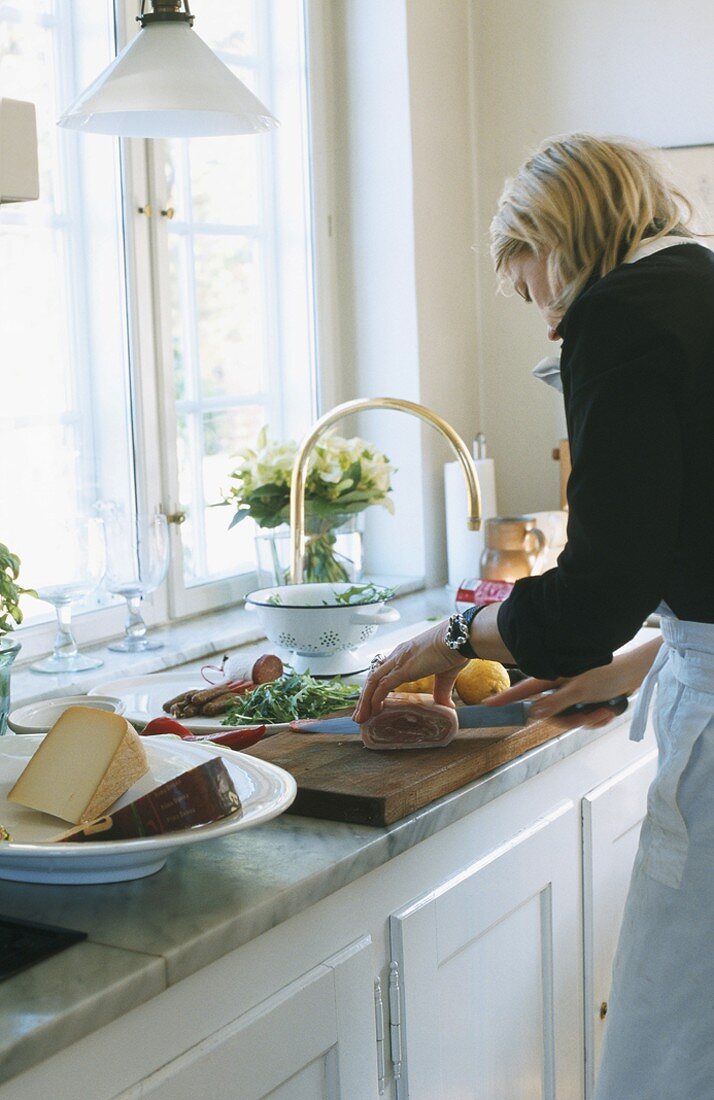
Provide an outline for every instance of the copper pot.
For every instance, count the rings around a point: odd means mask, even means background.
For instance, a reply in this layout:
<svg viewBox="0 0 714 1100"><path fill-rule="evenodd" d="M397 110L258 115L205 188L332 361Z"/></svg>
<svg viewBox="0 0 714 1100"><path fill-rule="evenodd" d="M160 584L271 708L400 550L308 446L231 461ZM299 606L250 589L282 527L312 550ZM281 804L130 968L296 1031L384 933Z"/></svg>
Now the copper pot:
<svg viewBox="0 0 714 1100"><path fill-rule="evenodd" d="M531 574L546 544L545 536L536 526L536 520L528 515L514 517L493 517L484 521L484 537L485 547L480 560L480 574L482 578L492 580L515 581Z"/></svg>

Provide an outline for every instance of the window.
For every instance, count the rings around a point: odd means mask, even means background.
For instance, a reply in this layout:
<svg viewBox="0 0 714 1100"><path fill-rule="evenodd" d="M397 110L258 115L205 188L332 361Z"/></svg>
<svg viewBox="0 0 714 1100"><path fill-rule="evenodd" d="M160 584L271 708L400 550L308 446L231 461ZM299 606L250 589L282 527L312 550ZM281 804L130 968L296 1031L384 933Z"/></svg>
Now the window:
<svg viewBox="0 0 714 1100"><path fill-rule="evenodd" d="M252 441L264 422L276 433L301 434L314 413L311 245L303 0L195 0L196 30L282 121L280 130L266 135L170 142L119 141L99 135L81 136L55 127L62 109L115 54L114 34L134 33L135 0L67 0L0 1L0 77L4 94L36 102L40 140L41 201L0 209L0 359L3 385L0 421L5 455L11 455L11 475L0 479L1 538L21 555L25 585L51 584L53 571L52 526L62 518L91 514L102 501L185 514L185 523L172 527L172 564L168 589L149 602L147 621L197 612L229 601L250 587L253 564L252 533L247 523L229 532L231 510L220 505L235 451ZM121 602L99 593L81 607L84 640L117 632L122 618ZM47 604L25 601L26 623L47 641L38 624L52 617Z"/></svg>
<svg viewBox="0 0 714 1100"><path fill-rule="evenodd" d="M37 107L41 197L38 202L3 207L0 219L0 358L2 375L1 430L5 465L0 484L1 539L22 556L24 573L35 587L52 583L56 564L51 530L61 521L91 511L98 500L111 498L128 505L133 495L131 412L127 349L120 168L117 142L88 145L91 140L56 128L60 104L78 92L96 65L109 61L113 52L113 17L92 0L39 1L0 5L0 83L7 94L34 101ZM46 605L29 599L24 606L28 623L51 616ZM94 607L109 600L94 597ZM81 22L82 35L73 33Z"/></svg>
<svg viewBox="0 0 714 1100"><path fill-rule="evenodd" d="M253 441L264 422L276 433L303 433L313 409L311 299L305 70L301 4L292 1L268 4L247 0L214 0L200 29L216 53L280 117L281 129L263 139L222 138L154 143L153 205L166 212L156 230L157 277L165 274L163 357L171 388L165 392L164 416L168 435L175 437L175 462L169 455L165 475L175 510L185 515L172 577L173 606L177 614L206 603L206 588L212 585L214 602L229 599L239 590L235 584L215 583L253 571L253 526L247 521L226 535L231 513L220 506L232 454Z"/></svg>

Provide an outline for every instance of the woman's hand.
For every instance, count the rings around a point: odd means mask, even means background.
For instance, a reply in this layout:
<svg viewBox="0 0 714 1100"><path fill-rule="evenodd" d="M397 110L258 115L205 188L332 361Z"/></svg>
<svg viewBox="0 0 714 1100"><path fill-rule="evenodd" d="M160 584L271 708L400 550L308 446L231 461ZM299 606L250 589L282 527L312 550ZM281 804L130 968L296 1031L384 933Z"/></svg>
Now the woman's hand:
<svg viewBox="0 0 714 1100"><path fill-rule="evenodd" d="M395 648L383 662L371 671L362 692L353 716L355 721L361 724L380 711L387 694L404 682L435 674L434 701L443 705L452 705L451 693L458 673L468 664L468 659L448 647L444 641L449 621L446 620Z"/></svg>
<svg viewBox="0 0 714 1100"><path fill-rule="evenodd" d="M615 657L609 665L590 670L578 676L551 681L529 678L502 693L485 701L486 705L498 706L538 695L542 696L533 705L530 713L535 718L551 717L576 704L603 701L619 695L629 695L639 687L654 661L661 644L661 639L656 639L651 642ZM612 716L611 712L603 709L602 723L608 721ZM596 720L588 722L592 725L601 724Z"/></svg>

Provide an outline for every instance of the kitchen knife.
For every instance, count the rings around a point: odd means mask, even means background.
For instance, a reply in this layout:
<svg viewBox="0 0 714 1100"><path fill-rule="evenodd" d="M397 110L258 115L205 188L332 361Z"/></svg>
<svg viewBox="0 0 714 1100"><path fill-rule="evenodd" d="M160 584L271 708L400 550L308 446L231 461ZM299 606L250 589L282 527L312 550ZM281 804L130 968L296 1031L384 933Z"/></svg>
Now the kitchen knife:
<svg viewBox="0 0 714 1100"><path fill-rule="evenodd" d="M518 726L526 725L533 703L530 699L497 707L481 705L462 706L456 709L460 729L481 729L493 727ZM342 735L359 734L361 728L350 716L332 718L299 720L291 723L290 727L293 731L306 734L321 733ZM628 696L621 695L606 701L577 704L561 712L558 717L588 713L603 708L611 710L614 716L625 712L628 705Z"/></svg>

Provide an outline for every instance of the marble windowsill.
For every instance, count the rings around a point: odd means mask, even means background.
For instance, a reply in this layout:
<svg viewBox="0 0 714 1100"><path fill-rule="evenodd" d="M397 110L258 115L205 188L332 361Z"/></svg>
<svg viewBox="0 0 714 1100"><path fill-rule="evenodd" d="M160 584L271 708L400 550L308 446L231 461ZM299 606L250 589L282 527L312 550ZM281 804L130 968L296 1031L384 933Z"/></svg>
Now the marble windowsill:
<svg viewBox="0 0 714 1100"><path fill-rule="evenodd" d="M56 675L33 672L27 663L19 661L13 669L11 684L13 709L32 701L86 693L96 686L125 677L140 676L188 665L187 671L236 648L251 645L264 639L264 635L254 616L240 605L187 620L179 620L151 631L152 636L164 642L163 649L137 654L120 653L109 650L105 644L81 647L82 652L104 661L101 668L84 672ZM446 614L452 609L453 597L448 589L435 589L424 593L420 579L404 581L400 578L400 595L395 602L401 610L404 619L415 621L425 617L424 608L438 608L438 614ZM380 583L393 583L396 578L379 578ZM250 650L246 649L246 658L250 659Z"/></svg>
<svg viewBox="0 0 714 1100"><path fill-rule="evenodd" d="M36 1064L333 893L601 737L612 725L599 729L575 728L385 829L284 815L253 830L187 848L173 856L159 874L135 882L88 886L55 886L1 882L2 913L21 919L35 919L88 932L88 940L0 984L0 1084ZM390 637L394 642L414 624L450 610L451 596L444 589L406 596L397 601L404 623ZM209 628L216 634L210 648L187 635L174 652L195 657L187 672L203 663L189 647L198 645L202 654L222 652L239 630L228 612ZM168 667L164 656L149 658L160 668ZM103 668L102 678L120 674ZM653 635L649 630L638 637L640 642ZM59 693L70 691L69 685L59 685Z"/></svg>

